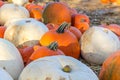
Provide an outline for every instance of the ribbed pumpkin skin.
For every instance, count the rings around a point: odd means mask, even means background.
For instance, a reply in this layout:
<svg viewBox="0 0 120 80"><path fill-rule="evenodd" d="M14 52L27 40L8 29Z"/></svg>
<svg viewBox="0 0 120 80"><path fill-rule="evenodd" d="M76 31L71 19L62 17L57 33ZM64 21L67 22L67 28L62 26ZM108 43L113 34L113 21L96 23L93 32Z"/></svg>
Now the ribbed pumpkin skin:
<svg viewBox="0 0 120 80"><path fill-rule="evenodd" d="M70 23L71 21L71 14L70 10L67 5L64 4L60 2L52 2L54 3L50 3L47 5L46 6L43 11L43 15L42 16L45 24L50 23L58 24L59 25L64 22L66 22Z"/></svg>
<svg viewBox="0 0 120 80"><path fill-rule="evenodd" d="M108 58L106 59L102 66L101 71L100 69L99 79L102 80L120 80L120 61L119 63L120 59L120 50L116 52Z"/></svg>

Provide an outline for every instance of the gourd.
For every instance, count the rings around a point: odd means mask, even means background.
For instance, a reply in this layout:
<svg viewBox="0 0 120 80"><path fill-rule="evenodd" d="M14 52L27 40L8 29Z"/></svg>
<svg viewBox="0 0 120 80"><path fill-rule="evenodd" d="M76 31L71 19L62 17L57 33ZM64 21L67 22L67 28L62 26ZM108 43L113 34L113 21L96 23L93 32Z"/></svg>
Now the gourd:
<svg viewBox="0 0 120 80"><path fill-rule="evenodd" d="M14 79L10 76L8 72L1 68L0 69L0 80L12 80Z"/></svg>
<svg viewBox="0 0 120 80"><path fill-rule="evenodd" d="M21 73L21 74L18 80L98 80L98 79L94 72L88 67L84 64L78 60L74 58L68 56L58 55L56 56L52 56L41 58L38 59L32 62L25 67Z"/></svg>
<svg viewBox="0 0 120 80"><path fill-rule="evenodd" d="M114 52L119 49L120 49L120 41L118 37L110 30L102 27L96 27L98 26L94 27L96 26L92 27L89 29L84 33L83 34L81 37L81 40L79 41L81 45L81 54L84 59L91 64L102 64L104 60Z"/></svg>
<svg viewBox="0 0 120 80"><path fill-rule="evenodd" d="M23 61L21 56L18 50L14 45L15 44L13 44L7 40L0 38L0 67L7 71L13 78L14 80L18 80L17 79L24 67Z"/></svg>
<svg viewBox="0 0 120 80"><path fill-rule="evenodd" d="M48 29L45 25L45 24L36 20L32 18L23 18L25 19L13 20L13 22L8 23L6 27L7 27L7 28L4 34L4 39L6 39L13 43L16 47L28 46L32 46L39 43L39 41L43 35L45 33L49 30Z"/></svg>
<svg viewBox="0 0 120 80"><path fill-rule="evenodd" d="M29 18L30 15L29 14L28 10L24 7L17 5L10 3L12 4L3 4L5 5L1 6L0 11L0 25L3 25L9 20L21 18Z"/></svg>

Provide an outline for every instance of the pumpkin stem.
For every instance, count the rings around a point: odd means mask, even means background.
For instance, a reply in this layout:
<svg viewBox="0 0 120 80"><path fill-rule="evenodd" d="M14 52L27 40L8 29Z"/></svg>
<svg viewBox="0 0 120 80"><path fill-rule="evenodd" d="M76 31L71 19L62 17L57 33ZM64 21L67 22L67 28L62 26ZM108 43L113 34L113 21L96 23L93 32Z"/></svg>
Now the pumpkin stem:
<svg viewBox="0 0 120 80"><path fill-rule="evenodd" d="M69 65L65 65L67 66L64 66L62 70L65 72L70 73L72 69L71 68Z"/></svg>
<svg viewBox="0 0 120 80"><path fill-rule="evenodd" d="M65 29L66 28L67 28L71 25L69 23L63 22L56 31L56 32L60 33L64 33Z"/></svg>
<svg viewBox="0 0 120 80"><path fill-rule="evenodd" d="M47 47L51 50L52 50L56 51L58 48L58 44L56 40L55 42L53 42L48 46Z"/></svg>

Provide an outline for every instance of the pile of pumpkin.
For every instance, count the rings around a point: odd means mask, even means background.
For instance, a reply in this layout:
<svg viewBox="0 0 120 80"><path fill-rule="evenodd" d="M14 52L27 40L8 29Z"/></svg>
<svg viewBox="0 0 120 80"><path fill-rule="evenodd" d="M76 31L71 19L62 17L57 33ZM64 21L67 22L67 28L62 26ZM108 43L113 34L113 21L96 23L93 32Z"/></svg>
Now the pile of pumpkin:
<svg viewBox="0 0 120 80"><path fill-rule="evenodd" d="M0 80L100 80L120 80L119 74L120 72L120 67L119 69L120 63L119 61L120 57L120 26L116 24L102 24L98 26L89 26L90 22L89 18L87 15L79 13L74 8L70 8L66 3L58 2L51 2L42 6L38 4L35 4L33 0L12 0L12 3L0 1L0 57ZM102 65L100 72L99 77L85 64L80 61L80 57L81 58L85 59L89 64L94 65Z"/></svg>

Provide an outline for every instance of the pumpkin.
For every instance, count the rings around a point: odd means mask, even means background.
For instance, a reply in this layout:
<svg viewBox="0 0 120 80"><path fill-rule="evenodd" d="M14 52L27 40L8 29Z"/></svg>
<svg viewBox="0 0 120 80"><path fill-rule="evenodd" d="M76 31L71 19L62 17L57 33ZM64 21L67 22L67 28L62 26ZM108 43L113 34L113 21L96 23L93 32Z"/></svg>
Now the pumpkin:
<svg viewBox="0 0 120 80"><path fill-rule="evenodd" d="M98 79L94 72L88 67L84 64L78 60L74 58L68 56L58 55L56 56L52 56L41 58L38 59L32 62L25 67L21 73L20 78L19 76L19 80L98 80Z"/></svg>
<svg viewBox="0 0 120 80"><path fill-rule="evenodd" d="M4 37L4 33L6 29L6 27L4 26L0 26L0 38L3 38Z"/></svg>
<svg viewBox="0 0 120 80"><path fill-rule="evenodd" d="M56 29L60 26L59 25L51 23L49 23L45 25L47 26L49 30Z"/></svg>
<svg viewBox="0 0 120 80"><path fill-rule="evenodd" d="M29 2L29 0L12 0L12 4L13 2L14 4L23 6L25 4Z"/></svg>
<svg viewBox="0 0 120 80"><path fill-rule="evenodd" d="M71 56L78 59L80 55L80 46L77 39L75 35L68 30L64 29L70 26L65 22L63 23L62 23L58 29L54 29L47 32L42 36L40 40L40 44L44 46L48 46L51 42L56 41L58 42L58 48L63 51L65 55L70 56Z"/></svg>
<svg viewBox="0 0 120 80"><path fill-rule="evenodd" d="M3 25L9 20L21 18L29 18L29 13L27 9L21 6L20 6L13 4L3 4L5 5L1 6L0 11L0 24Z"/></svg>
<svg viewBox="0 0 120 80"><path fill-rule="evenodd" d="M116 2L116 0L101 0L102 3L105 4Z"/></svg>
<svg viewBox="0 0 120 80"><path fill-rule="evenodd" d="M25 8L29 11L34 8L37 8L41 10L42 11L43 10L43 6L32 3L27 3L29 4L25 4Z"/></svg>
<svg viewBox="0 0 120 80"><path fill-rule="evenodd" d="M58 48L58 43L56 42L52 42L50 45L46 46L38 46L36 47L35 45L34 52L32 54L29 58L29 62L30 62L39 58L40 58L48 56L60 55L64 55L64 53L59 49Z"/></svg>
<svg viewBox="0 0 120 80"><path fill-rule="evenodd" d="M110 25L106 25L105 28L107 28L111 30L113 32L118 36L120 36L120 26L116 24L108 24Z"/></svg>
<svg viewBox="0 0 120 80"><path fill-rule="evenodd" d="M45 33L49 30L48 29L45 25L45 24L36 20L32 18L25 18L23 19L14 20L10 22L8 22L10 23L6 25L7 28L4 35L4 39L6 39L13 43L15 43L13 44L17 47L26 46L32 46L39 43L39 38L40 40L44 33Z"/></svg>
<svg viewBox="0 0 120 80"><path fill-rule="evenodd" d="M29 58L32 54L34 51L33 46L25 46L21 48L18 48L19 51L22 57L24 64L25 65L26 65Z"/></svg>
<svg viewBox="0 0 120 80"><path fill-rule="evenodd" d="M77 28L83 33L87 30L88 30L90 21L88 16L84 14L75 14L73 15L72 16L72 26L75 26Z"/></svg>
<svg viewBox="0 0 120 80"><path fill-rule="evenodd" d="M0 80L12 80L14 79L10 76L8 72L1 68L0 69Z"/></svg>
<svg viewBox="0 0 120 80"><path fill-rule="evenodd" d="M110 30L102 27L100 27L94 26L90 28L84 33L83 34L81 37L81 40L79 41L81 46L81 54L82 56L88 63L93 64L102 64L107 57L111 55L111 54L119 49L120 49L120 41L116 35Z"/></svg>
<svg viewBox="0 0 120 80"><path fill-rule="evenodd" d="M79 31L79 29L73 26L72 26L69 28L70 32L71 32L77 37L78 41L79 41L82 35L82 33L83 32Z"/></svg>
<svg viewBox="0 0 120 80"><path fill-rule="evenodd" d="M0 1L0 7L5 4L4 3L3 1Z"/></svg>
<svg viewBox="0 0 120 80"><path fill-rule="evenodd" d="M70 26L68 30L74 34L77 38L79 40L82 34L80 30L79 32L79 29L73 26ZM60 26L52 23L49 23L45 26L47 26L49 30L56 29L60 28L58 27Z"/></svg>
<svg viewBox="0 0 120 80"><path fill-rule="evenodd" d="M21 56L19 52L15 46L13 45L15 44L13 44L7 40L0 38L0 67L7 71L13 78L14 80L18 80L17 79L24 67L23 61Z"/></svg>
<svg viewBox="0 0 120 80"><path fill-rule="evenodd" d="M49 23L53 23L59 25L63 23L63 22L67 22L70 23L71 21L71 13L69 8L68 7L68 6L61 2L52 2L48 4L47 4L44 9L43 11L43 15L42 15L44 23L46 24Z"/></svg>
<svg viewBox="0 0 120 80"><path fill-rule="evenodd" d="M109 57L105 60L100 71L99 78L101 80L120 80L120 75L119 77L120 70L120 66L119 68L120 64L119 62L120 58L120 50L119 50L115 52Z"/></svg>

